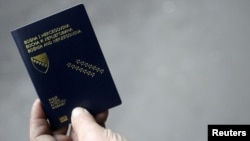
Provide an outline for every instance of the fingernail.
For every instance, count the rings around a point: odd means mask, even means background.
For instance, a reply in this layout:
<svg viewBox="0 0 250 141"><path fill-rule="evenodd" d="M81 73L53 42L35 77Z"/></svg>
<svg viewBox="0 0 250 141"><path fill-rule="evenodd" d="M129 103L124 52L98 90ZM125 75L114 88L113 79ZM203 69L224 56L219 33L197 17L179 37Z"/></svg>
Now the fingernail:
<svg viewBox="0 0 250 141"><path fill-rule="evenodd" d="M73 109L72 113L72 117L74 117L80 115L81 113L85 113L89 112L85 109L80 107L77 107Z"/></svg>

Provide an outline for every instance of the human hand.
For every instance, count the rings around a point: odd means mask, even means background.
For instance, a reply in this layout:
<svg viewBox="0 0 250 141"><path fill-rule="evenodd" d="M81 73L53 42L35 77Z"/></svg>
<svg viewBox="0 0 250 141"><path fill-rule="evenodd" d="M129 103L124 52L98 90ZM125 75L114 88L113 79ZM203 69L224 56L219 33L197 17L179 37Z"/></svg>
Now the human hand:
<svg viewBox="0 0 250 141"><path fill-rule="evenodd" d="M66 136L67 129L68 131L67 127L54 131L52 131L46 117L40 101L38 98L34 103L32 107L31 113L30 124L30 141L91 141L126 141L126 139L118 134L113 132L109 129L106 129L102 126L105 126L105 122L107 118L108 114L108 111L98 114L95 118L85 109L78 107L73 110L71 119L72 121L72 129L69 136L67 134Z"/></svg>
<svg viewBox="0 0 250 141"><path fill-rule="evenodd" d="M66 135L68 128L68 127L63 128L58 130L53 131L50 126L47 120L47 118L42 107L42 105L39 99L36 99L33 104L31 112L30 121L30 141L77 141L77 137L76 139L73 129L72 132L71 131L70 135ZM105 122L108 116L108 111L105 111L105 112L98 114L95 118L96 122L101 125L104 126L105 126Z"/></svg>
<svg viewBox="0 0 250 141"><path fill-rule="evenodd" d="M76 107L72 112L71 120L72 122L73 131L71 135L72 135L77 138L74 140L81 141L126 141L126 139L125 138L109 129L107 129L99 125L93 117L87 110L80 107Z"/></svg>

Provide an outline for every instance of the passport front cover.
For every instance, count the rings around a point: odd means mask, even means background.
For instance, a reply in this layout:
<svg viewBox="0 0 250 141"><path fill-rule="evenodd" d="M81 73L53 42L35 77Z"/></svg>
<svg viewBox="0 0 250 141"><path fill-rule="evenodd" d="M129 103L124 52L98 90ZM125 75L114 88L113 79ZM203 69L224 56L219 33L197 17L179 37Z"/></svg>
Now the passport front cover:
<svg viewBox="0 0 250 141"><path fill-rule="evenodd" d="M11 33L15 41L22 58L42 104L49 121L53 128L59 128L69 124L72 109L77 106L81 106L87 108L93 115L118 105L122 103L118 93L102 52L87 14L84 5L80 4L71 8L41 20L12 31Z"/></svg>

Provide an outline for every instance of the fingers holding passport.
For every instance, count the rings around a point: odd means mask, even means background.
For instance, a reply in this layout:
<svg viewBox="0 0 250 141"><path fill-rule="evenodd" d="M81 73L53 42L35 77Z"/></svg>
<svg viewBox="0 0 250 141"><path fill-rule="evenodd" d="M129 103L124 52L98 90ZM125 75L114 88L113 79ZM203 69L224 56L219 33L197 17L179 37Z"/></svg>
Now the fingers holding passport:
<svg viewBox="0 0 250 141"><path fill-rule="evenodd" d="M67 130L67 127L59 129L55 131L53 131L51 130L49 122L48 123L47 118L44 111L40 100L38 99L36 99L33 104L30 117L30 137L33 138L43 134L66 134ZM105 123L108 117L108 110L107 110L103 112L98 114L94 117L94 120L100 125L104 127L105 127Z"/></svg>
<svg viewBox="0 0 250 141"><path fill-rule="evenodd" d="M106 111L96 115L97 116L92 116L86 109L79 107L73 109L71 118L72 124L72 129L69 135L66 135L67 129L67 127L59 129L55 131L51 130L51 128L44 111L41 103L39 99L36 99L32 107L31 113L30 124L30 140L33 141L37 140L56 141L54 140L63 141L85 141L95 139L93 140L115 141L126 141L126 139L122 136L116 133L109 129L104 128L104 126L108 116L108 111Z"/></svg>

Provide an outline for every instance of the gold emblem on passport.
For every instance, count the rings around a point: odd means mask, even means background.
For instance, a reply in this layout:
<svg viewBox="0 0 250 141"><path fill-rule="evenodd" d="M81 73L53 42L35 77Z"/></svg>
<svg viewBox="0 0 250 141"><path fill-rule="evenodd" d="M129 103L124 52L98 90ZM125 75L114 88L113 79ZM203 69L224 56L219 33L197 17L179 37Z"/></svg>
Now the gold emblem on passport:
<svg viewBox="0 0 250 141"><path fill-rule="evenodd" d="M31 57L31 61L33 65L36 70L42 73L47 73L47 72L49 68L49 59L46 53L41 53L41 54Z"/></svg>
<svg viewBox="0 0 250 141"><path fill-rule="evenodd" d="M62 123L68 121L68 117L65 115L60 117L59 116L59 121Z"/></svg>

